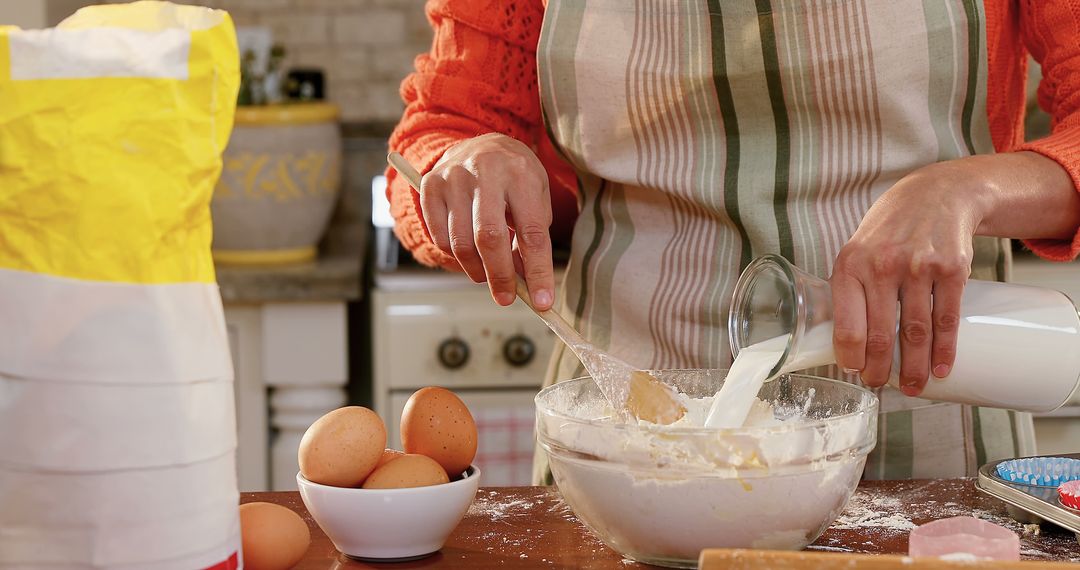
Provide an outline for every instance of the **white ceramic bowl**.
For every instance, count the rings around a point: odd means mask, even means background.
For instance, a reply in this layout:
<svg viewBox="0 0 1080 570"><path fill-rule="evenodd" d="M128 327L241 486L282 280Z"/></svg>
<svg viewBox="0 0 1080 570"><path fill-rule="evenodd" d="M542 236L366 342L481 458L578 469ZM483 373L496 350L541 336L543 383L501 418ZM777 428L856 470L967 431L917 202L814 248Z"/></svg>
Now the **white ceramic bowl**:
<svg viewBox="0 0 1080 570"><path fill-rule="evenodd" d="M439 550L459 523L473 501L479 486L480 470L472 465L463 479L444 484L413 488L376 490L334 487L313 483L298 473L296 479L302 499L309 512L339 551L348 556L365 560L412 559L427 556Z"/></svg>
<svg viewBox="0 0 1080 570"><path fill-rule="evenodd" d="M724 430L615 424L608 419L611 409L591 378L569 380L544 389L536 396L538 439L547 453L554 479L567 503L598 538L627 558L656 565L693 568L703 548L746 548L800 550L813 541L837 518L858 484L867 455L876 442L877 397L860 386L809 376L789 375L765 384L758 396L774 405L777 419L800 416L805 419L768 427L748 427ZM694 397L716 394L726 374L724 370L656 371L654 375Z"/></svg>

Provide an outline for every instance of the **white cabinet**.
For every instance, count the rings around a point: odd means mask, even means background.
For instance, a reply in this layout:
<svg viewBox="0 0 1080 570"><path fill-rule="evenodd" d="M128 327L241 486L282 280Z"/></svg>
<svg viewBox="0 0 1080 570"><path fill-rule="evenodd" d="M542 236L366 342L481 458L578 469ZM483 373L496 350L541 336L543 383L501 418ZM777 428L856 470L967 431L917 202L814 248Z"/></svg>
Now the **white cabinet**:
<svg viewBox="0 0 1080 570"><path fill-rule="evenodd" d="M261 316L258 306L233 306L225 305L225 316L233 361L236 396L236 414L238 434L237 463L239 488L244 491L260 491L269 489L268 466L268 418L266 386L262 377L261 354Z"/></svg>
<svg viewBox="0 0 1080 570"><path fill-rule="evenodd" d="M1037 416L1035 420L1035 429L1037 441L1037 450L1039 454L1059 454L1080 453L1080 414L1073 413L1069 415L1052 416Z"/></svg>
<svg viewBox="0 0 1080 570"><path fill-rule="evenodd" d="M225 304L225 314L235 367L238 433L238 466L239 486L242 491L294 490L299 442L306 428L325 413L346 403L345 385L348 379L346 309L345 302L294 302L255 304Z"/></svg>

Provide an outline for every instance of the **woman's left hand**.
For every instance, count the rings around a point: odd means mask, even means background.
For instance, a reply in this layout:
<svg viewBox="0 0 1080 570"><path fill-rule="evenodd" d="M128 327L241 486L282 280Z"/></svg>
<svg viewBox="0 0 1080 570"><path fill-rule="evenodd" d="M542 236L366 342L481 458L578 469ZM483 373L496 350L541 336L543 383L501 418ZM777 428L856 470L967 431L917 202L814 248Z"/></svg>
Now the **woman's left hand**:
<svg viewBox="0 0 1080 570"><path fill-rule="evenodd" d="M903 392L911 397L920 394L931 373L940 378L947 376L955 358L962 292L971 268L974 236L982 218L974 193L963 190L976 182L962 177L967 169L955 163L937 163L907 175L875 202L852 237L839 253L831 277L834 310L834 344L839 365L849 372L860 371L863 382L872 388L886 384L891 374L896 336L900 344L899 384ZM900 306L897 328L897 301Z"/></svg>

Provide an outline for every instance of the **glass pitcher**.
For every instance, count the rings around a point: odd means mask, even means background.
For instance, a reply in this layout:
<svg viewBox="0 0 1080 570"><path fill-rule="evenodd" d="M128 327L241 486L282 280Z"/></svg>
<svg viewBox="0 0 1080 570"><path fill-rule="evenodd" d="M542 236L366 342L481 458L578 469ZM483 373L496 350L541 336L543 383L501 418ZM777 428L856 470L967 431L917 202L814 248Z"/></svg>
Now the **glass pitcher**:
<svg viewBox="0 0 1080 570"><path fill-rule="evenodd" d="M1080 389L1080 315L1072 301L1060 291L1014 284L969 280L963 295L955 361L949 375L941 380L931 376L920 398L1035 412L1049 412L1063 405ZM787 335L785 350L769 376L837 363L832 343L833 321L832 295L829 283L800 269L777 255L765 255L753 261L738 279L729 314L729 335L733 356L750 345ZM897 341L889 384L897 388L900 364Z"/></svg>

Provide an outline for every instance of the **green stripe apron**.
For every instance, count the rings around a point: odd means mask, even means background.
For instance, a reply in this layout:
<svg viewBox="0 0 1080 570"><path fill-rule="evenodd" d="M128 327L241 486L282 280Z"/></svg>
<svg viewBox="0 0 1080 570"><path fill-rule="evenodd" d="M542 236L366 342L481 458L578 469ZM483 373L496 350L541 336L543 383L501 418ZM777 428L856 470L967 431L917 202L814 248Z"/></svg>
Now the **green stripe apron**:
<svg viewBox="0 0 1080 570"><path fill-rule="evenodd" d="M571 256L558 301L559 310L593 342L641 368L727 368L731 359L725 323L731 294L740 271L757 255L777 252L817 276L828 277L836 256L876 199L907 173L933 162L993 151L986 114L986 52L983 7L979 0L755 0L549 0L538 49L539 83L548 135L578 172L581 212L575 228ZM972 476L982 462L1034 451L1030 415L908 398L893 389L883 389L879 444L867 462L866 477L889 478ZM977 240L973 279L1006 279L1008 247L1000 240ZM547 383L584 375L574 355L560 346L550 364ZM537 454L536 479L549 482L542 454ZM843 378L833 367L825 374Z"/></svg>

